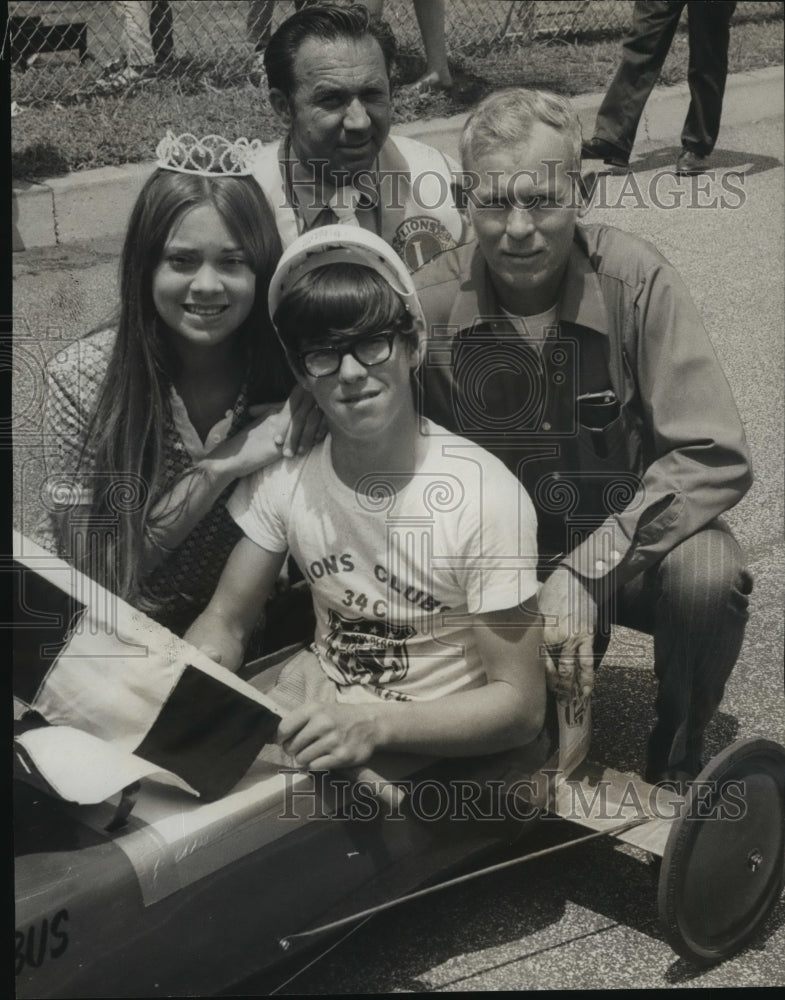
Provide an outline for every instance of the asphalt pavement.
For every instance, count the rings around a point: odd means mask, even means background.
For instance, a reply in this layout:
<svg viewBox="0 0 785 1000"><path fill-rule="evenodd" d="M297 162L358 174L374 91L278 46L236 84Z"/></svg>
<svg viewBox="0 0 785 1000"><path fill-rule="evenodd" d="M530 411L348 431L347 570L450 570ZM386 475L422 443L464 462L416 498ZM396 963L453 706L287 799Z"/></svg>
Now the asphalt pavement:
<svg viewBox="0 0 785 1000"><path fill-rule="evenodd" d="M777 94L724 121L712 175L677 179L667 170L675 162L686 104L672 87L653 96L647 114L660 124L642 128L629 176L602 178L595 204L586 219L608 222L648 238L679 269L696 301L736 397L751 447L756 477L752 490L727 518L747 552L755 581L751 617L740 659L707 738L710 753L741 737L763 736L785 744L785 699L783 688L785 557L783 538L783 375L785 191L782 102ZM758 940L738 957L701 972L676 957L665 941L656 919L656 879L644 855L609 840L595 841L376 916L286 985L284 973L247 984L237 995L265 995L278 985L282 994L362 995L368 993L502 990L781 986L785 981L785 900L778 903ZM47 357L109 315L115 305L118 234L15 253L15 523L22 527L33 512L42 454L39 434L42 366ZM595 698L595 726L591 758L632 773L641 767L654 696L651 647L647 638L619 629L600 673ZM580 833L555 820L528 846L537 846ZM431 141L454 150L456 131L433 129ZM729 98L744 85L730 78ZM583 98L587 115L595 105Z"/></svg>

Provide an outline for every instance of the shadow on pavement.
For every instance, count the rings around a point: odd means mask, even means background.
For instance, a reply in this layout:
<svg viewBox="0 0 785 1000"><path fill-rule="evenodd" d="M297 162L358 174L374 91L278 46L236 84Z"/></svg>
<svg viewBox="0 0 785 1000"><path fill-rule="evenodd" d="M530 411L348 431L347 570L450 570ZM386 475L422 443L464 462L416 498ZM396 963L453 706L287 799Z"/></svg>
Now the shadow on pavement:
<svg viewBox="0 0 785 1000"><path fill-rule="evenodd" d="M598 671L595 692L592 703L593 722L591 747L588 755L591 760L621 771L642 774L645 767L646 747L648 735L656 720L654 706L657 690L657 682L650 659L641 668L604 663ZM719 710L706 730L704 762L735 740L739 731L738 719Z"/></svg>
<svg viewBox="0 0 785 1000"><path fill-rule="evenodd" d="M708 170L737 171L747 176L778 168L783 162L775 157L766 155L727 149L715 148L710 158ZM674 171L677 158L681 151L681 146L669 146L656 149L631 160L628 172L636 173L656 170L665 171ZM627 171L601 166L594 170L595 176L608 174L623 176Z"/></svg>
<svg viewBox="0 0 785 1000"><path fill-rule="evenodd" d="M785 898L773 909L762 930L744 950L738 953L734 958L741 958L745 955L752 952L764 952L767 946L767 942L772 935L785 924ZM665 980L668 985L676 985L689 982L700 977L703 971L682 958L679 958L670 966L665 975Z"/></svg>

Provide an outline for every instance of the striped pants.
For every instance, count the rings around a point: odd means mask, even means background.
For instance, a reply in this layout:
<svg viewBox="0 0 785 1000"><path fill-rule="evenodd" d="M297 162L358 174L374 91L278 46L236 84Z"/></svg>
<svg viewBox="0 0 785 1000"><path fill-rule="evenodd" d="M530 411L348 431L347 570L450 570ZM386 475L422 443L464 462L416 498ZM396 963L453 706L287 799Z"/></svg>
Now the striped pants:
<svg viewBox="0 0 785 1000"><path fill-rule="evenodd" d="M740 652L748 615L748 598L752 588L752 577L746 569L740 545L720 518L679 545L655 565L627 584L600 610L601 623L595 652L601 657L608 645L610 622L654 635L654 668L659 683L656 704L657 722L649 738L646 779L653 781L666 770L683 770L695 776L701 768L703 733L722 700L724 688Z"/></svg>

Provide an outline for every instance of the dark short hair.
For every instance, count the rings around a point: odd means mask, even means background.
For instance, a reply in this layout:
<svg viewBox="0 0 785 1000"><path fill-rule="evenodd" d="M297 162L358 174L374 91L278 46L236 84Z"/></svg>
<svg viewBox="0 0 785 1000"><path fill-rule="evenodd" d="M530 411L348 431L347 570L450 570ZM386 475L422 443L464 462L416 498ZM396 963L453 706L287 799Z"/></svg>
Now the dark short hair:
<svg viewBox="0 0 785 1000"><path fill-rule="evenodd" d="M300 371L297 355L310 344L325 343L351 335L363 335L394 330L402 335L413 350L419 341L416 328L403 301L386 280L368 266L346 262L335 262L318 267L302 276L283 296L275 313L274 322L291 364Z"/></svg>
<svg viewBox="0 0 785 1000"><path fill-rule="evenodd" d="M296 55L300 47L306 40L313 38L320 42L371 37L377 41L383 54L388 78L391 74L397 50L396 38L387 22L377 17L372 17L365 6L358 4L346 7L335 4L325 4L306 7L298 11L284 21L271 37L264 54L264 64L269 88L281 90L287 97L291 97L295 90L294 65Z"/></svg>

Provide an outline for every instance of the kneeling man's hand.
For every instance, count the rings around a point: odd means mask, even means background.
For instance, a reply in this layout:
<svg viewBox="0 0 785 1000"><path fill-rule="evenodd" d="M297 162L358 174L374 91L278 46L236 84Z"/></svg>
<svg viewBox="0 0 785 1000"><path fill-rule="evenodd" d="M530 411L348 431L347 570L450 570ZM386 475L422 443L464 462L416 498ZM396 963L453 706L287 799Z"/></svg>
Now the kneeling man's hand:
<svg viewBox="0 0 785 1000"><path fill-rule="evenodd" d="M593 652L597 621L597 606L591 595L578 578L564 567L558 567L542 586L538 598L538 608L544 619L543 635L547 646L546 671L548 686L560 698L569 700L575 693L590 694L594 684L594 665Z"/></svg>

